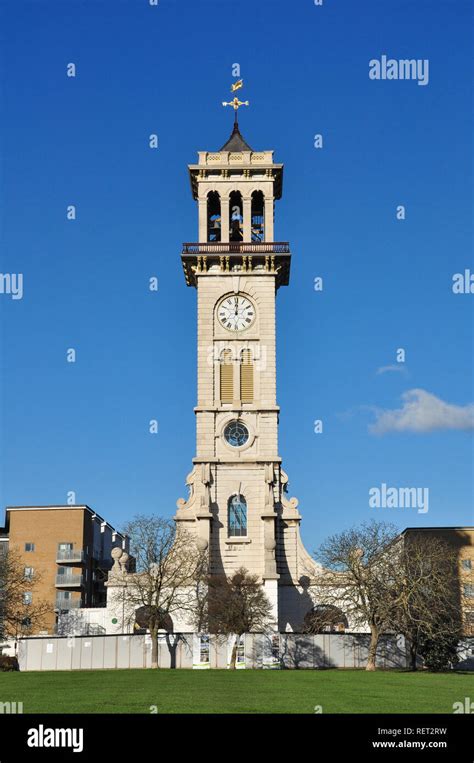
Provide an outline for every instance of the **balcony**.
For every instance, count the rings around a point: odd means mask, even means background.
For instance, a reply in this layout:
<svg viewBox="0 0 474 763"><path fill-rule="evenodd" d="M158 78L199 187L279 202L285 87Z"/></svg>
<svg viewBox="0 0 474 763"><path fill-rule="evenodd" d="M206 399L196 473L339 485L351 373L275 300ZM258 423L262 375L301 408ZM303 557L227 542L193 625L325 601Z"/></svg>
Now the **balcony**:
<svg viewBox="0 0 474 763"><path fill-rule="evenodd" d="M275 276L277 287L288 284L291 258L289 242L250 242L231 241L227 242L206 242L184 243L181 256L187 286L196 286L196 275L205 275L238 274L251 273L257 275L271 275Z"/></svg>
<svg viewBox="0 0 474 763"><path fill-rule="evenodd" d="M253 241L249 242L235 241L227 242L205 242L183 243L183 247L182 254L212 254L216 253L225 255L226 254L290 254L289 242L259 242Z"/></svg>
<svg viewBox="0 0 474 763"><path fill-rule="evenodd" d="M55 604L55 610L67 610L74 609L82 607L82 602L80 598L70 599L65 599L57 598Z"/></svg>
<svg viewBox="0 0 474 763"><path fill-rule="evenodd" d="M56 587L78 587L82 586L83 582L83 576L80 574L57 574L56 577L56 581L55 583Z"/></svg>
<svg viewBox="0 0 474 763"><path fill-rule="evenodd" d="M58 549L56 556L56 562L59 563L69 562L72 563L80 563L84 561L84 551L80 549Z"/></svg>

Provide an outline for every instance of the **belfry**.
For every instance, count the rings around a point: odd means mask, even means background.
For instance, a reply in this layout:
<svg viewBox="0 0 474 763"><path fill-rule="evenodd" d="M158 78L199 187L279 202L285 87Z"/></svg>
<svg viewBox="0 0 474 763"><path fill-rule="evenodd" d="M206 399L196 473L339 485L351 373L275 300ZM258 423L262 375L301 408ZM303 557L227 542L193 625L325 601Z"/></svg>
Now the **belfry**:
<svg viewBox="0 0 474 763"><path fill-rule="evenodd" d="M249 103L236 99L224 104L234 107L235 117L232 134L219 151L198 151L198 163L189 165L191 189L198 206L198 242L184 243L181 256L186 285L196 287L198 342L197 360L196 451L191 472L186 479L190 497L178 501L175 519L196 535L201 548L208 549L211 574L230 574L241 566L258 575L273 607L275 627L281 630L297 628L312 604L305 582L307 570L315 566L300 540L298 501L287 496L288 477L283 470L278 444L279 407L276 398L276 354L275 305L278 288L289 284L291 255L289 243L274 240L274 203L282 197L283 165L274 161L272 150L253 150L241 134L238 122L238 107Z"/></svg>

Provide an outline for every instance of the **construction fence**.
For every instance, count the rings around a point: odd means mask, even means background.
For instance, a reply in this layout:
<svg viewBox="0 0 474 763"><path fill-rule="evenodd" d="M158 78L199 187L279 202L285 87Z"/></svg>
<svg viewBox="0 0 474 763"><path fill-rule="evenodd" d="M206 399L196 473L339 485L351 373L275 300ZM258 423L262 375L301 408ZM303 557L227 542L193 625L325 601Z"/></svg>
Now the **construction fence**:
<svg viewBox="0 0 474 763"><path fill-rule="evenodd" d="M314 635L287 633L275 634L249 633L242 636L237 646L237 669L295 669L364 668L367 661L369 640L369 634L345 633L331 633ZM60 637L56 636L21 638L18 644L18 658L21 671L81 670L147 668L151 667L152 644L150 635L121 634ZM226 669L230 663L235 637L190 633L161 633L158 638L158 664L160 668L212 669L217 668ZM380 668L406 668L407 662L403 637L384 636L379 644L377 662Z"/></svg>

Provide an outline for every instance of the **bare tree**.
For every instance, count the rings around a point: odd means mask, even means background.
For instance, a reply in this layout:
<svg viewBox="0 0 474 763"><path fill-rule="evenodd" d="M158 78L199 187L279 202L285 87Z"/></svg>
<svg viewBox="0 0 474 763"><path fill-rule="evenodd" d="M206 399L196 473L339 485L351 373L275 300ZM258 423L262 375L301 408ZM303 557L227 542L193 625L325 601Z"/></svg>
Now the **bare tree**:
<svg viewBox="0 0 474 763"><path fill-rule="evenodd" d="M306 614L303 624L303 633L317 634L327 632L342 632L348 627L347 619L340 608L331 605L327 606L315 606L311 611Z"/></svg>
<svg viewBox="0 0 474 763"><path fill-rule="evenodd" d="M222 575L208 575L206 596L199 610L199 616L202 624L209 633L221 634L227 637L234 636L234 641L231 654L230 667L235 670L236 665L238 645L243 634L254 631L264 631L269 629L273 620L272 607L265 593L257 575L249 573L246 569L242 567L229 577Z"/></svg>
<svg viewBox="0 0 474 763"><path fill-rule="evenodd" d="M322 545L315 556L324 567L313 583L319 606L340 608L354 627L364 627L368 625L370 629L370 643L366 670L375 670L377 649L381 633L390 629L390 616L393 599L392 591L394 583L395 560L392 554L386 553L399 535L397 528L392 524L373 521L329 537Z"/></svg>
<svg viewBox="0 0 474 763"><path fill-rule="evenodd" d="M456 550L441 539L431 536L414 535L409 537L400 535L393 525L373 521L329 538L321 547L318 558L325 568L315 582L321 614L315 621L313 628L321 625L321 619L340 608L356 627L369 626L371 635L366 670L375 670L377 649L380 636L384 631L404 635L409 649L411 669L416 669L417 657L421 646L436 643L451 650L461 634L461 605Z"/></svg>
<svg viewBox="0 0 474 763"><path fill-rule="evenodd" d="M404 635L409 647L411 668L416 671L419 649L428 643L436 643L440 646L456 644L462 633L461 612L462 608L459 582L457 553L455 548L436 536L416 534L408 537L401 537L390 551L396 559L396 566L394 570L394 584L392 588L392 604L389 615L389 625L395 631Z"/></svg>
<svg viewBox="0 0 474 763"><path fill-rule="evenodd" d="M6 638L10 637L16 639L23 635L27 635L42 627L46 615L52 611L51 604L43 600L36 600L35 591L41 579L41 574L35 571L33 576L25 576L24 561L16 548L11 546L5 554L0 555L0 638Z"/></svg>
<svg viewBox="0 0 474 763"><path fill-rule="evenodd" d="M127 579L127 584L122 588L127 620L134 623L137 610L141 621L150 632L152 643L152 667L158 668L158 630L163 629L168 631L172 629L172 618L174 614L193 613L195 608L196 580L202 578L202 570L205 565L205 555L199 548L193 535L182 529L177 530L175 523L170 520L155 516L138 515L123 529L130 536L131 552L135 560L136 572Z"/></svg>

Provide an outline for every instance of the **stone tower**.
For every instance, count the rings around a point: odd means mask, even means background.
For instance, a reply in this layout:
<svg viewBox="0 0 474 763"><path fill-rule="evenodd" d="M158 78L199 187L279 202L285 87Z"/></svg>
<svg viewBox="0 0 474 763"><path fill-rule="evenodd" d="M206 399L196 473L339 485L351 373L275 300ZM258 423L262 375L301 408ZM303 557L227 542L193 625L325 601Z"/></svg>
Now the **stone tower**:
<svg viewBox="0 0 474 763"><path fill-rule="evenodd" d="M181 257L186 284L197 289L198 359L196 421L196 455L188 478L189 498L177 501L176 521L197 535L200 546L209 549L211 572L229 574L241 566L258 575L274 608L275 624L282 629L296 628L311 604L300 578L311 561L300 540L298 500L287 498L286 487L288 479L281 465L278 444L279 409L276 398L276 357L275 306L277 290L289 282L291 256L289 243L274 241L274 202L282 197L283 165L274 162L272 150L254 151L240 134L236 107L233 133L219 151L199 151L197 163L189 165L191 189L198 206L198 242L184 244Z"/></svg>

